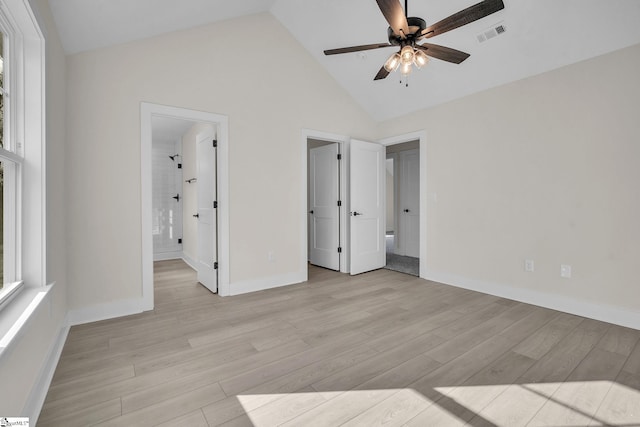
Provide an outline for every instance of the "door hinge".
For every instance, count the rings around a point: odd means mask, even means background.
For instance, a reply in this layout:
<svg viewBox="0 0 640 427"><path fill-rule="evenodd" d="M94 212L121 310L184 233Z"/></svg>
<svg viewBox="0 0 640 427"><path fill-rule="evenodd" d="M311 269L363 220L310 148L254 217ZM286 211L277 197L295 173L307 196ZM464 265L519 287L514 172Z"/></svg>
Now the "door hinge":
<svg viewBox="0 0 640 427"><path fill-rule="evenodd" d="M217 271L218 267L218 262L214 262L214 269L216 269Z"/></svg>
<svg viewBox="0 0 640 427"><path fill-rule="evenodd" d="M337 206L341 207L342 205L342 204L341 200L338 200L337 202Z"/></svg>
<svg viewBox="0 0 640 427"><path fill-rule="evenodd" d="M218 145L218 141L214 139L213 141L212 139L213 146L215 149Z"/></svg>
<svg viewBox="0 0 640 427"><path fill-rule="evenodd" d="M341 160L342 159L342 155L341 154L337 154L337 160Z"/></svg>
<svg viewBox="0 0 640 427"><path fill-rule="evenodd" d="M182 244L183 243L183 239L181 238L178 239L178 244Z"/></svg>
<svg viewBox="0 0 640 427"><path fill-rule="evenodd" d="M213 201L213 208L216 209L218 208L218 203L217 201Z"/></svg>
<svg viewBox="0 0 640 427"><path fill-rule="evenodd" d="M342 252L342 248L340 247L338 247L338 253L341 253Z"/></svg>

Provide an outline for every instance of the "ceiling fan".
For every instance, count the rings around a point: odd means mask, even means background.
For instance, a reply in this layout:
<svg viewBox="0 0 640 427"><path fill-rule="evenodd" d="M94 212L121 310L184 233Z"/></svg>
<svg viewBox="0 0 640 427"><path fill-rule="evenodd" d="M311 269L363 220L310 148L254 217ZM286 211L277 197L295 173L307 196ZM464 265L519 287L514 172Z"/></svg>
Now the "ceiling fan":
<svg viewBox="0 0 640 427"><path fill-rule="evenodd" d="M389 24L388 33L389 43L372 44L325 50L325 55L331 55L399 46L400 50L388 58L373 80L383 79L400 67L401 73L405 76L411 73L413 65L420 68L428 62L428 56L456 64L461 63L471 55L455 49L428 43L417 44L420 40L436 36L478 20L503 9L504 5L503 0L485 0L458 12L434 24L427 27L425 20L417 17L407 17L407 0L405 0L404 12L399 0L376 0L382 13Z"/></svg>

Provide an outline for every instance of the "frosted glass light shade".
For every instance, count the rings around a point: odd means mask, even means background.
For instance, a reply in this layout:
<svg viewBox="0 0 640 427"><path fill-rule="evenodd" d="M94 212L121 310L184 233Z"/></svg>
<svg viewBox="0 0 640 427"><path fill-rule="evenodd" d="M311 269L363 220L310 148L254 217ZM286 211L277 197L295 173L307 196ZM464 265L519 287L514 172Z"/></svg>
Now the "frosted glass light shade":
<svg viewBox="0 0 640 427"><path fill-rule="evenodd" d="M406 76L407 75L411 74L412 70L412 62L408 62L410 63L403 63L401 67L401 73Z"/></svg>
<svg viewBox="0 0 640 427"><path fill-rule="evenodd" d="M428 63L429 59L429 57L421 50L416 50L414 60L415 65L419 68L421 68Z"/></svg>
<svg viewBox="0 0 640 427"><path fill-rule="evenodd" d="M414 48L408 45L402 48L400 54L402 63L405 64L409 63L409 64L413 63L415 54L414 52Z"/></svg>
<svg viewBox="0 0 640 427"><path fill-rule="evenodd" d="M384 65L385 70L388 72L392 72L396 70L400 64L400 55L397 53L392 54L387 60Z"/></svg>

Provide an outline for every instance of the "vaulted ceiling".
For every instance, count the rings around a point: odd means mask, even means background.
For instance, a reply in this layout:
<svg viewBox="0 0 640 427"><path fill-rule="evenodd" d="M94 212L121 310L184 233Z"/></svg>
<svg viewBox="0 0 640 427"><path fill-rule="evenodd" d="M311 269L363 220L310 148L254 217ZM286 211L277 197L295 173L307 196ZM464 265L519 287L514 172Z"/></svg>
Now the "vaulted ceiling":
<svg viewBox="0 0 640 427"><path fill-rule="evenodd" d="M323 50L355 45L387 42L387 24L374 0L249 0L237 1L202 0L49 0L66 53L72 54L255 13L270 12L299 42L375 120L385 120L433 106L480 91L640 43L640 0L504 0L505 9L478 21L427 41L454 48L471 54L470 58L458 65L433 59L426 67L411 74L408 87L399 83L399 74L393 73L386 80L373 81L373 77L394 49L390 48L331 56L324 56ZM430 25L480 0L408 0L409 16L422 17ZM502 24L507 31L500 35L479 43L478 34Z"/></svg>

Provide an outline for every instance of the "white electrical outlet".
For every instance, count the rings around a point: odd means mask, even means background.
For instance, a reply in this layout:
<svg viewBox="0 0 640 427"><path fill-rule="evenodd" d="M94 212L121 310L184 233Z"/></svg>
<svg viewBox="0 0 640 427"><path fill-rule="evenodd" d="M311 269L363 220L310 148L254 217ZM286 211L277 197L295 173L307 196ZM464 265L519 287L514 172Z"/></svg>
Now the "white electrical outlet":
<svg viewBox="0 0 640 427"><path fill-rule="evenodd" d="M561 265L560 268L560 276L563 278L571 278L572 272L571 265Z"/></svg>
<svg viewBox="0 0 640 427"><path fill-rule="evenodd" d="M269 251L267 257L269 262L275 262L275 253L273 251Z"/></svg>
<svg viewBox="0 0 640 427"><path fill-rule="evenodd" d="M534 272L534 261L529 259L527 259L524 264L524 268L526 272Z"/></svg>

